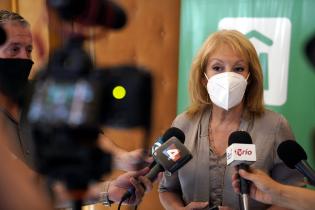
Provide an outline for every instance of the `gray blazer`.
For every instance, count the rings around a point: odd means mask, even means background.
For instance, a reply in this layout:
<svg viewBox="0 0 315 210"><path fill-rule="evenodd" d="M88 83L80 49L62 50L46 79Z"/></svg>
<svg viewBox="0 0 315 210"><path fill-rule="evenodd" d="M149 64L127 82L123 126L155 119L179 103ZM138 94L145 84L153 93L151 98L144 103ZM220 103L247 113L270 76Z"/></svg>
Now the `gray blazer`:
<svg viewBox="0 0 315 210"><path fill-rule="evenodd" d="M193 153L193 159L177 172L170 176L164 176L160 183L159 192L163 192L168 191L176 193L182 198L185 204L195 201L209 201L209 151L208 130L210 111L211 110L208 109L192 118L189 118L186 113L179 114L174 121L172 126L180 128L185 134L185 146ZM294 185L303 186L303 177L295 170L289 169L279 158L276 151L279 144L283 141L294 138L293 134L285 118L274 112L266 110L264 114L260 117L251 116L246 110L241 118L240 130L246 131L251 135L253 142L256 146L257 160L252 166L260 169L266 172L274 179L282 183ZM223 205L231 207L235 209L239 209L239 199L237 194L233 190L231 182L232 175L234 171L233 167L227 166L224 177L223 201ZM269 208L269 206L250 199L250 208L257 210Z"/></svg>

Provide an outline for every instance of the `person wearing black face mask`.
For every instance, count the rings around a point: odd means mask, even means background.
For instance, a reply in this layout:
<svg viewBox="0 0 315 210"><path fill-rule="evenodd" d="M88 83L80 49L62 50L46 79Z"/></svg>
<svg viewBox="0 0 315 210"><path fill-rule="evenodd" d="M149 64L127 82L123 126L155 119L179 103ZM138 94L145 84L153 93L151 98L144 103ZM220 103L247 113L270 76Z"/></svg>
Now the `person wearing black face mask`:
<svg viewBox="0 0 315 210"><path fill-rule="evenodd" d="M29 23L22 17L19 14L4 10L0 10L0 25L6 32L6 42L0 46L0 105L1 129L1 133L7 132L12 137L6 142L10 150L17 158L24 161L29 159L28 148L25 148L26 144L21 139L19 124L21 111L20 103L26 89L29 74L33 64L31 57L33 47L32 44L32 37Z"/></svg>
<svg viewBox="0 0 315 210"><path fill-rule="evenodd" d="M5 10L0 10L0 26L5 32L6 36L6 40L0 47L0 136L0 168L1 172L0 179L0 191L1 195L0 202L0 209L52 209L49 203L49 198L45 194L42 185L34 182L34 178L38 177L35 172L28 167L25 160L27 159L25 151L24 144L21 139L19 123L21 107L19 103L27 84L28 78L33 62L31 59L32 45L32 38L29 25L25 19L19 15Z"/></svg>

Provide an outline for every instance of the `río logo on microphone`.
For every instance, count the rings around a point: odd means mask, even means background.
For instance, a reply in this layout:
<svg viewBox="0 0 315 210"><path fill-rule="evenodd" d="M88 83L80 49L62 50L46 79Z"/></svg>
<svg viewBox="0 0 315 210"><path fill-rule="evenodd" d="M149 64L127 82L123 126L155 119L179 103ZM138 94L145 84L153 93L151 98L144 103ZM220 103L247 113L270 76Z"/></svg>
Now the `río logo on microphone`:
<svg viewBox="0 0 315 210"><path fill-rule="evenodd" d="M253 154L253 153L250 149L246 149L238 148L234 150L234 153L238 156L240 156L249 155L249 156Z"/></svg>
<svg viewBox="0 0 315 210"><path fill-rule="evenodd" d="M226 149L227 165L235 166L241 163L251 163L256 161L256 148L254 144L243 144L235 143L231 145Z"/></svg>

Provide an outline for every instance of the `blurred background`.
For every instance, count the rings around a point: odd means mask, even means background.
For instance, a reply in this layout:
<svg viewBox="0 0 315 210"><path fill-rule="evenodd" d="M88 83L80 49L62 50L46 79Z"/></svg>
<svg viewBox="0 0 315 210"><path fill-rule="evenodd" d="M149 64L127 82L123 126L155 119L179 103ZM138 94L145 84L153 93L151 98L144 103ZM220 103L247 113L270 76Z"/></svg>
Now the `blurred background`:
<svg viewBox="0 0 315 210"><path fill-rule="evenodd" d="M219 29L228 28L237 29L246 34L254 44L259 55L264 70L265 100L267 107L281 113L288 119L298 141L307 152L310 164L314 167L315 115L315 71L306 57L304 50L305 45L315 34L314 12L315 0L176 0L115 0L126 11L128 18L127 26L119 30L102 29L102 36L95 41L88 42L85 47L92 57L97 66L107 66L123 64L130 64L147 68L152 73L154 84L153 83L152 131L149 138L149 146L169 127L176 114L184 111L188 104L187 84L189 71L192 59L203 41L211 33ZM59 31L63 23L52 11L46 11L45 0L0 0L0 8L7 9L18 12L30 22L32 29L34 41L33 67L31 77L45 64L50 52L60 46L65 36ZM117 145L127 150L133 150L142 146L143 131L137 129L124 131L112 129L108 129L105 134L113 139ZM158 196L155 183L155 188L148 194L144 198L138 209L147 209L158 210L162 209ZM84 208L100 210L109 208L99 205L95 205ZM98 29L90 29L90 36L93 37ZM113 171L110 176L115 177L121 171ZM113 205L110 209L117 209L117 205ZM128 206L123 209L133 209Z"/></svg>

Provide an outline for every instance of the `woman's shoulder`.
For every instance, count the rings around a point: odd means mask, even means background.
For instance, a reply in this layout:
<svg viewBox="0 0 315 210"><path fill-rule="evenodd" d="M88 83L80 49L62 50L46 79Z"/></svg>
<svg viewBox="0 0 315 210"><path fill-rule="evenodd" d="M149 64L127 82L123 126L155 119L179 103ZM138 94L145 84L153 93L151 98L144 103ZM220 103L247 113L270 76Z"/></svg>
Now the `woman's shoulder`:
<svg viewBox="0 0 315 210"><path fill-rule="evenodd" d="M172 124L173 127L184 128L190 127L190 126L194 125L199 122L199 120L202 114L202 112L192 115L191 115L186 111L183 112L177 115Z"/></svg>
<svg viewBox="0 0 315 210"><path fill-rule="evenodd" d="M187 121L191 120L189 116L187 111L185 111L183 112L178 114L175 119L174 121L176 121L187 120Z"/></svg>
<svg viewBox="0 0 315 210"><path fill-rule="evenodd" d="M187 112L188 111L185 111L177 115L172 124L173 127L182 127L179 125L187 124L191 123L192 119L191 118Z"/></svg>
<svg viewBox="0 0 315 210"><path fill-rule="evenodd" d="M285 117L281 114L271 110L267 109L266 108L264 112L260 117L256 118L256 119L264 121L269 121L270 123L275 122L273 123L278 123L282 121L286 121Z"/></svg>
<svg viewBox="0 0 315 210"><path fill-rule="evenodd" d="M291 129L287 120L282 114L266 109L264 113L261 116L257 117L254 118L254 127L255 127L260 130L271 131L276 131L276 132L282 129L286 129L284 130Z"/></svg>

